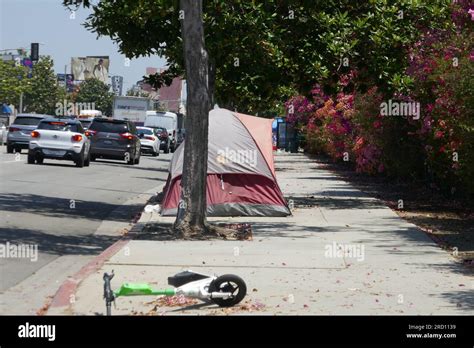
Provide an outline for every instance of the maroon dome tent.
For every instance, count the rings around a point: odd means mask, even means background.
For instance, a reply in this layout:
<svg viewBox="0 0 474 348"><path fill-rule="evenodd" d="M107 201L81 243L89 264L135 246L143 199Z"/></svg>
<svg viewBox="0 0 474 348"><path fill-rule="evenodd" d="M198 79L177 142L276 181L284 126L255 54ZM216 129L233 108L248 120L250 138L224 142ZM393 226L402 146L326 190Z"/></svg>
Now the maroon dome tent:
<svg viewBox="0 0 474 348"><path fill-rule="evenodd" d="M291 214L281 192L276 180L273 158L272 143L272 120L241 114L224 109L213 109L209 114L208 172L207 177L207 216L287 216ZM161 212L162 216L172 216L176 215L181 192L181 182L185 144L181 144L176 150L171 161L168 178L164 190Z"/></svg>

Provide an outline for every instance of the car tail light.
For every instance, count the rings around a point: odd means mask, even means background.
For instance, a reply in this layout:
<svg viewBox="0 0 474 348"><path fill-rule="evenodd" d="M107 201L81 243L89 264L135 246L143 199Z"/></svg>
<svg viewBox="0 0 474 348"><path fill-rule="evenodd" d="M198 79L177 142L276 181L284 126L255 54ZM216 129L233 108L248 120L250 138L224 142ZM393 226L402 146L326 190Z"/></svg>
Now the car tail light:
<svg viewBox="0 0 474 348"><path fill-rule="evenodd" d="M38 138L40 137L40 133L37 131L32 131L31 133L31 137L34 138Z"/></svg>
<svg viewBox="0 0 474 348"><path fill-rule="evenodd" d="M14 127L9 127L9 132L21 131L20 130L20 128Z"/></svg>
<svg viewBox="0 0 474 348"><path fill-rule="evenodd" d="M168 134L167 131L162 131L160 135L160 136L164 138L168 138Z"/></svg>
<svg viewBox="0 0 474 348"><path fill-rule="evenodd" d="M126 139L131 140L133 139L133 134L129 133L129 132L125 133L121 133L120 136Z"/></svg>
<svg viewBox="0 0 474 348"><path fill-rule="evenodd" d="M150 140L154 141L155 139L155 137L151 136L145 136L144 138L148 140Z"/></svg>
<svg viewBox="0 0 474 348"><path fill-rule="evenodd" d="M76 134L77 135L73 135L71 138L71 141L75 142L79 142L83 139L82 135Z"/></svg>
<svg viewBox="0 0 474 348"><path fill-rule="evenodd" d="M87 130L85 133L85 135L89 137L89 136L93 136L97 134L98 132L94 130Z"/></svg>

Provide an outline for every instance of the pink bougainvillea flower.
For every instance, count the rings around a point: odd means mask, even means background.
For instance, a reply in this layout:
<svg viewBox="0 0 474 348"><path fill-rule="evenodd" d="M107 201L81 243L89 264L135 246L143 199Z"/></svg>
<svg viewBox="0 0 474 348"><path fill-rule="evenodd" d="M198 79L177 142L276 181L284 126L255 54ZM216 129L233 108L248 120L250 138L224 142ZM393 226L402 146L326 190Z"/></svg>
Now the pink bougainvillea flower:
<svg viewBox="0 0 474 348"><path fill-rule="evenodd" d="M448 61L452 59L453 57L454 56L450 53L447 53L444 55L444 59Z"/></svg>
<svg viewBox="0 0 474 348"><path fill-rule="evenodd" d="M374 122L373 121L373 126L376 130L377 129L381 128L382 124L383 123L379 120L378 120Z"/></svg>
<svg viewBox="0 0 474 348"><path fill-rule="evenodd" d="M427 112L432 112L434 108L434 105L432 104L427 104L426 107Z"/></svg>
<svg viewBox="0 0 474 348"><path fill-rule="evenodd" d="M439 139L443 137L444 136L444 132L440 131L436 131L435 134L435 139Z"/></svg>
<svg viewBox="0 0 474 348"><path fill-rule="evenodd" d="M356 141L355 147L358 148L362 147L364 144L364 138L362 137L358 137L358 139Z"/></svg>
<svg viewBox="0 0 474 348"><path fill-rule="evenodd" d="M468 13L471 15L471 20L473 20L474 22L474 10L473 9L469 9Z"/></svg>

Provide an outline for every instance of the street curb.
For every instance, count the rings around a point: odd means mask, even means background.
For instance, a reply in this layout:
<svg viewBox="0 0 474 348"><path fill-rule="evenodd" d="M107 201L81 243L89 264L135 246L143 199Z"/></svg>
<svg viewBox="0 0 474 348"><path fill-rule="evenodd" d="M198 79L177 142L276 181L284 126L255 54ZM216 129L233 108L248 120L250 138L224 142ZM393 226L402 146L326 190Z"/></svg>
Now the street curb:
<svg viewBox="0 0 474 348"><path fill-rule="evenodd" d="M105 250L82 268L75 275L64 282L60 287L56 293L48 309L62 307L68 307L71 303L78 286L83 280L96 271L101 268L105 261L111 257L127 244L129 243L130 239L120 239Z"/></svg>
<svg viewBox="0 0 474 348"><path fill-rule="evenodd" d="M54 308L57 312L61 307L64 311L73 303L74 297L78 287L82 281L102 267L107 260L114 255L132 240L134 235L140 232L144 229L146 222L139 222L143 219L144 208L153 197L150 197L145 204L138 220L126 235L121 238L95 257L91 261L81 268L78 272L68 279L64 281L56 292L45 314L48 315L49 310ZM159 186L159 190L163 189L163 185Z"/></svg>

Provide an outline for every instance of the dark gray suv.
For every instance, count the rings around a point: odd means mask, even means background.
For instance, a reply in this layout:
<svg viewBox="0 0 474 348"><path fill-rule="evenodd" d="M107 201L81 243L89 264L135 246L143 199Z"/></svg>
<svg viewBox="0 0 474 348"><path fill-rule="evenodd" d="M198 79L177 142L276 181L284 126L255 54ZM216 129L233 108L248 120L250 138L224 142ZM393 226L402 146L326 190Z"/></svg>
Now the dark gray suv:
<svg viewBox="0 0 474 348"><path fill-rule="evenodd" d="M86 134L91 140L90 158L92 162L97 158L125 160L129 165L139 164L141 149L140 140L138 136L136 127L132 122L123 120L117 120L105 118L95 118L86 132Z"/></svg>

